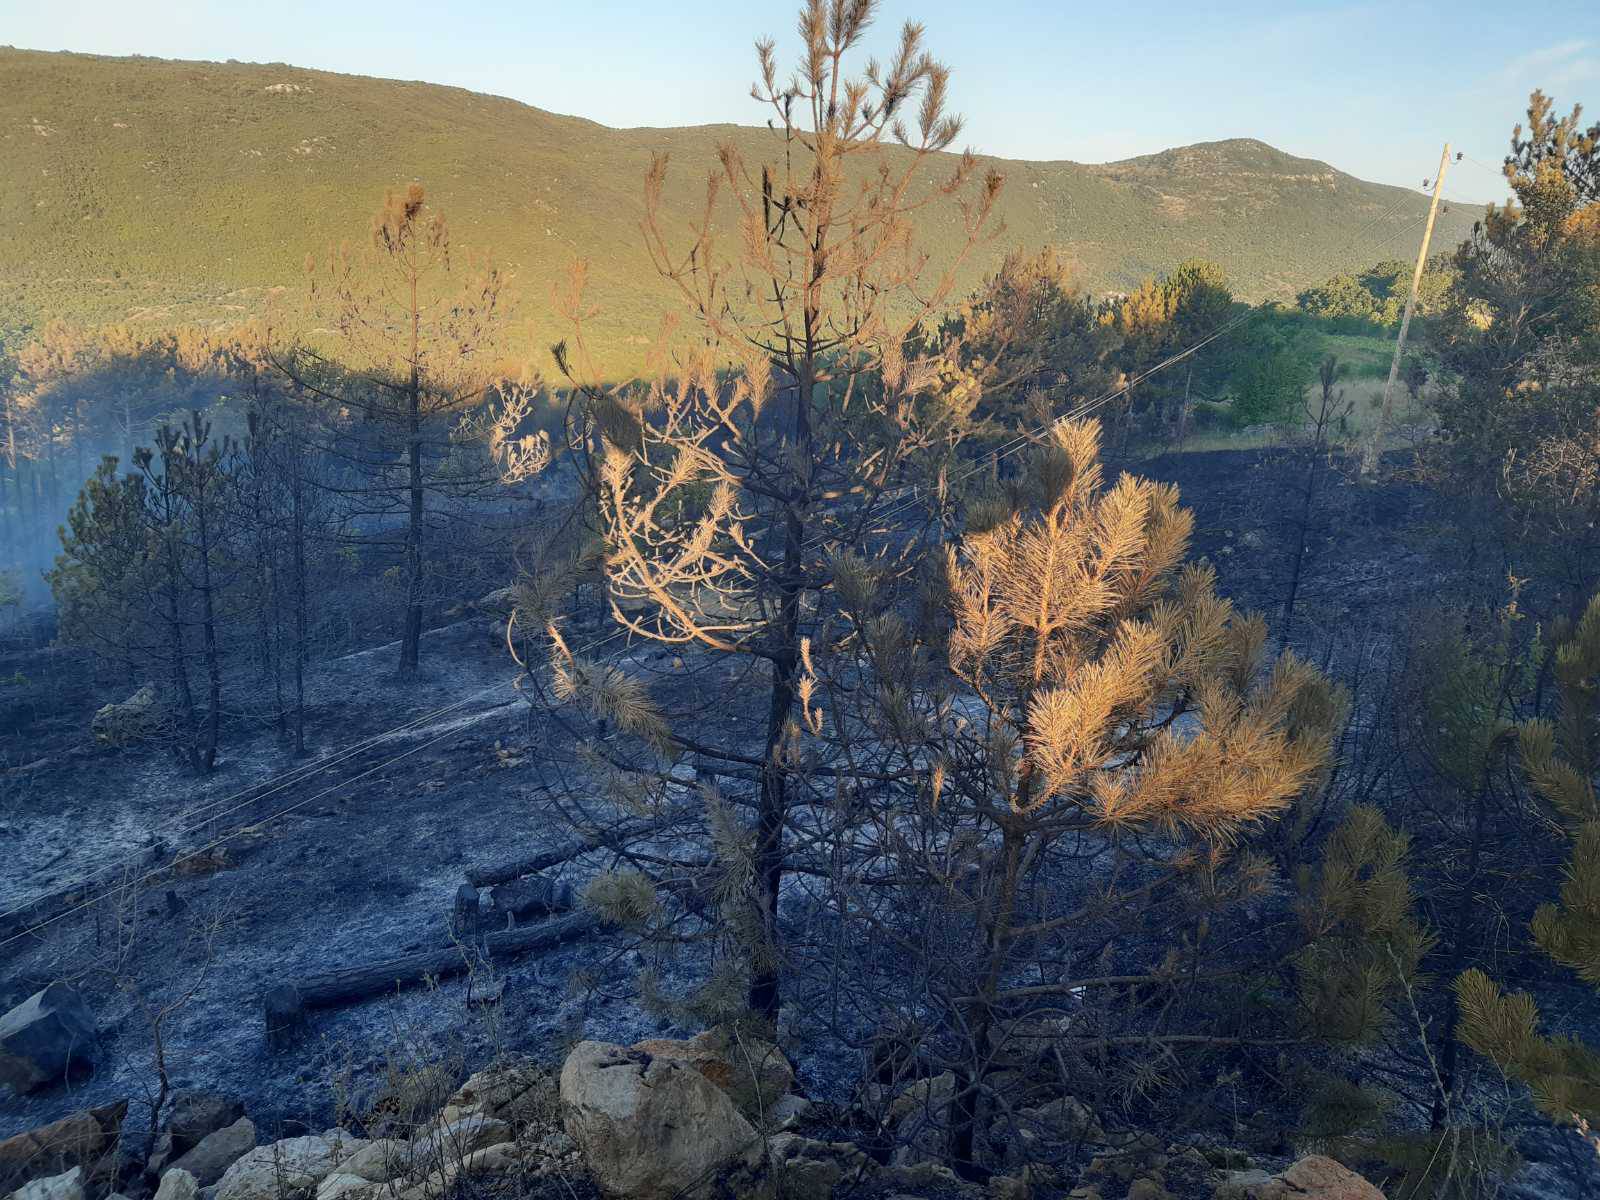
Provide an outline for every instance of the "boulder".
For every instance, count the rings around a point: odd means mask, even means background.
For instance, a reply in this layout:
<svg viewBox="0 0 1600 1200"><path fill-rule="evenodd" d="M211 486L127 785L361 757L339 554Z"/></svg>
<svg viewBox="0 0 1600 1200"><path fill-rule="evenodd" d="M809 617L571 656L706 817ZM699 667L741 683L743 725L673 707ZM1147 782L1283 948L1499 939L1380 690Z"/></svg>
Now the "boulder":
<svg viewBox="0 0 1600 1200"><path fill-rule="evenodd" d="M91 722L91 731L98 742L111 747L122 748L156 737L161 731L164 723L162 708L157 690L152 684L145 684L123 702L106 704L96 711Z"/></svg>
<svg viewBox="0 0 1600 1200"><path fill-rule="evenodd" d="M0 1081L9 1084L17 1093L32 1091L65 1077L72 1068L91 1065L97 1038L96 1023L84 999L75 989L58 980L0 1017Z"/></svg>
<svg viewBox="0 0 1600 1200"><path fill-rule="evenodd" d="M764 1127L770 1132L783 1132L795 1129L809 1118L814 1108L812 1101L797 1095L789 1094L781 1097L767 1108L764 1114Z"/></svg>
<svg viewBox="0 0 1600 1200"><path fill-rule="evenodd" d="M366 1182L386 1183L406 1173L413 1162L413 1153L410 1144L398 1139L382 1138L368 1142L353 1154L340 1162L337 1174L355 1176Z"/></svg>
<svg viewBox="0 0 1600 1200"><path fill-rule="evenodd" d="M84 1200L83 1171L82 1167L75 1167L67 1172L59 1175L33 1180L10 1194L9 1200Z"/></svg>
<svg viewBox="0 0 1600 1200"><path fill-rule="evenodd" d="M346 1173L341 1170L327 1176L319 1185L315 1194L315 1200L355 1200L373 1197L386 1190L384 1184L366 1179L358 1175Z"/></svg>
<svg viewBox="0 0 1600 1200"><path fill-rule="evenodd" d="M200 1186L195 1177L184 1169L174 1168L166 1172L161 1178L154 1200L196 1200Z"/></svg>
<svg viewBox="0 0 1600 1200"><path fill-rule="evenodd" d="M792 1089L795 1078L793 1069L780 1049L773 1043L741 1033L712 1028L688 1040L652 1039L639 1042L633 1048L652 1057L682 1062L692 1067L729 1095L741 1113L752 1120L757 1119Z"/></svg>
<svg viewBox="0 0 1600 1200"><path fill-rule="evenodd" d="M121 1124L128 1108L127 1100L116 1104L78 1112L51 1123L0 1141L0 1195L8 1194L29 1180L59 1175L75 1165L83 1167L87 1181L114 1172Z"/></svg>
<svg viewBox="0 0 1600 1200"><path fill-rule="evenodd" d="M1215 1189L1214 1196L1219 1200L1384 1200L1383 1193L1366 1179L1332 1159L1321 1155L1310 1155L1301 1158L1276 1175L1270 1176L1259 1170L1233 1172Z"/></svg>
<svg viewBox="0 0 1600 1200"><path fill-rule="evenodd" d="M439 1126L412 1140L412 1171L434 1171L451 1164L458 1163L477 1150L510 1140L510 1127L507 1122L481 1115L472 1115Z"/></svg>
<svg viewBox="0 0 1600 1200"><path fill-rule="evenodd" d="M281 1200L286 1193L313 1191L340 1163L367 1144L363 1141L345 1136L308 1135L259 1146L247 1152L229 1167L216 1186L215 1200Z"/></svg>
<svg viewBox="0 0 1600 1200"><path fill-rule="evenodd" d="M892 1129L897 1143L890 1162L897 1166L938 1161L944 1157L952 1107L957 1089L955 1074L947 1071L931 1078L916 1080L890 1102L887 1113L888 1124Z"/></svg>
<svg viewBox="0 0 1600 1200"><path fill-rule="evenodd" d="M720 1181L755 1171L763 1157L761 1140L724 1091L688 1062L600 1042L583 1041L568 1055L560 1076L560 1092L567 1132L576 1142L602 1190L634 1200L672 1200L676 1197L708 1198L717 1193Z"/></svg>
<svg viewBox="0 0 1600 1200"><path fill-rule="evenodd" d="M182 1156L211 1134L234 1124L245 1115L244 1107L239 1101L208 1092L186 1090L175 1093L168 1128L174 1158Z"/></svg>
<svg viewBox="0 0 1600 1200"><path fill-rule="evenodd" d="M1049 1157L1045 1148L1104 1141L1105 1134L1093 1111L1072 1096L1063 1096L1047 1103L1018 1110L1013 1117L1000 1119L991 1133L992 1140L1006 1145L1006 1163L1016 1166Z"/></svg>
<svg viewBox="0 0 1600 1200"><path fill-rule="evenodd" d="M231 1124L207 1135L197 1144L169 1165L165 1170L182 1169L193 1175L202 1187L208 1187L218 1182L233 1164L256 1147L257 1131L249 1118L242 1117Z"/></svg>
<svg viewBox="0 0 1600 1200"><path fill-rule="evenodd" d="M780 1200L830 1200L836 1187L843 1183L848 1187L868 1181L876 1174L877 1164L855 1145L847 1142L827 1143L784 1132L768 1141L768 1154Z"/></svg>
<svg viewBox="0 0 1600 1200"><path fill-rule="evenodd" d="M560 1122L560 1105L555 1076L545 1068L526 1062L513 1062L490 1067L471 1076L447 1101L440 1115L446 1122L472 1115L481 1115L504 1120L516 1127L531 1125L551 1126Z"/></svg>

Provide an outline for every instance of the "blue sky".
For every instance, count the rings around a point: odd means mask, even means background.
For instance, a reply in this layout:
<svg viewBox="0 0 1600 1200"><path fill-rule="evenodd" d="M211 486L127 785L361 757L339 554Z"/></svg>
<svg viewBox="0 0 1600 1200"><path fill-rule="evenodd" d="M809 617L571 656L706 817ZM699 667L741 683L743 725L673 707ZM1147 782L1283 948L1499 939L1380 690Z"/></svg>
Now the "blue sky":
<svg viewBox="0 0 1600 1200"><path fill-rule="evenodd" d="M872 44L887 52L899 24L910 16L925 22L931 48L954 67L953 100L968 119L966 140L979 150L1014 157L1102 161L1202 140L1247 135L1367 178L1415 187L1432 174L1446 138L1470 157L1451 168L1446 193L1475 202L1504 193L1494 170L1531 87L1544 86L1564 109L1577 100L1600 119L1600 4L1594 0L1458 1L1454 3L1206 3L1202 0L1081 4L1020 0L885 0ZM753 75L752 38L767 33L792 46L793 0L560 0L227 0L0 0L0 40L21 47L188 58L284 61L317 68L455 84L619 126L764 120L746 92Z"/></svg>

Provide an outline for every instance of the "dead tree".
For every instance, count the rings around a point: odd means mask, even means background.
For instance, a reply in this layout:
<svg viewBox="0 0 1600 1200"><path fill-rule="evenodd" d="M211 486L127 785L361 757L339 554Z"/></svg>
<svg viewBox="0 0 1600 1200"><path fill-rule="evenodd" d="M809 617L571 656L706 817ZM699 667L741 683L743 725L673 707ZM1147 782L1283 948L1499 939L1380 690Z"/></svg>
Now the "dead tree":
<svg viewBox="0 0 1600 1200"><path fill-rule="evenodd" d="M785 827L797 798L793 782L802 656L815 611L832 585L831 561L842 551L917 525L907 497L933 493L969 406L957 401L953 347L915 335L949 298L955 270L983 233L1002 182L968 155L940 162L962 127L946 110L949 72L922 49L920 27L908 24L889 63L850 74L876 6L810 0L801 8L802 60L792 80L782 81L772 42L759 42L757 98L772 111L773 160L748 164L732 146L722 148L688 246L675 246L662 209L668 163L658 156L645 179L645 239L657 269L680 293L695 323L695 340L673 367L633 389L595 387L583 348L582 267L564 304L578 331L556 358L583 398L567 440L589 463L613 617L630 635L718 660L753 660L763 668L764 705L758 749L702 738L685 712L647 719L638 693L619 711L617 680L553 637L561 690L636 731L668 760L690 753L758 776L751 828L718 843L738 859L729 869L747 880L750 917L742 940L751 1010L775 1020L780 1002L779 898L786 867ZM955 254L933 265L911 232L913 216L938 203L949 207L959 232ZM718 237L731 224L738 236L731 254Z"/></svg>

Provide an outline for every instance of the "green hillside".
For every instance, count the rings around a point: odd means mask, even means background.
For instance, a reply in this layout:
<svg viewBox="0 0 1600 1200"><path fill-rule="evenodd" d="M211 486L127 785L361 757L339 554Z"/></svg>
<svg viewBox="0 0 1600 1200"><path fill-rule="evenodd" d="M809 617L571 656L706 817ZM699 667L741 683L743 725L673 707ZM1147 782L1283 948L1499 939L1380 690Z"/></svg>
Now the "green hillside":
<svg viewBox="0 0 1600 1200"><path fill-rule="evenodd" d="M618 130L459 89L306 70L279 64L205 63L0 50L0 323L35 322L54 315L82 321L228 321L262 310L275 288L292 304L300 292L303 257L336 241L361 237L385 189L418 179L449 218L458 244L489 251L510 271L526 337L543 344L565 334L549 315L548 290L575 254L592 259L592 296L605 310L592 333L611 365L635 361L668 297L653 276L639 236L643 171L653 150L670 151L669 218L687 222L719 142L731 138L753 159L771 145L768 131L731 126ZM1094 290L1121 289L1193 255L1220 261L1246 299L1283 296L1337 271L1412 252L1425 197L1363 181L1248 139L1197 145L1108 165L1005 161L1004 231L970 267L965 285L992 267L1007 246L1056 243ZM1443 217L1439 245L1459 240L1475 214L1460 209ZM946 213L922 232L936 249L957 233Z"/></svg>

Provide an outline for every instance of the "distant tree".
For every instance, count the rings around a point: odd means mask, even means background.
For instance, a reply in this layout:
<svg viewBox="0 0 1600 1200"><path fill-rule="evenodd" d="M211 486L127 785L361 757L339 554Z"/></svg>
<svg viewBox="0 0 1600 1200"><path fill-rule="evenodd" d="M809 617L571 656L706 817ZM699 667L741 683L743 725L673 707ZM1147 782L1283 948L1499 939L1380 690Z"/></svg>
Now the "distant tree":
<svg viewBox="0 0 1600 1200"><path fill-rule="evenodd" d="M1536 91L1529 102L1527 126L1517 125L1504 169L1516 203L1490 210L1456 254L1457 276L1430 343L1441 365L1430 399L1441 435L1428 463L1454 493L1479 508L1480 519L1462 522L1470 557L1494 554L1493 570L1514 566L1523 574L1537 573L1563 591L1568 607L1581 603L1600 579L1600 361L1600 125L1583 130L1578 109L1558 119L1548 98Z"/></svg>
<svg viewBox="0 0 1600 1200"><path fill-rule="evenodd" d="M1110 360L1117 347L1116 333L1098 318L1098 304L1077 285L1053 247L1029 256L1017 250L1007 254L998 270L941 324L940 337L960 346L953 363L949 405L969 405L973 435L1008 437L1021 425L1036 426L1063 412L1109 393L1114 376Z"/></svg>
<svg viewBox="0 0 1600 1200"><path fill-rule="evenodd" d="M1304 477L1292 520L1289 559L1289 579L1283 604L1281 636L1287 645L1294 631L1297 601L1306 568L1318 542L1325 538L1333 520L1324 502L1327 479L1334 467L1332 460L1335 439L1345 428L1353 407L1339 383L1346 370L1334 354L1325 356L1317 369L1319 386L1314 398L1302 402L1304 421L1296 435L1294 450Z"/></svg>
<svg viewBox="0 0 1600 1200"><path fill-rule="evenodd" d="M233 554L237 449L228 439L213 440L209 421L195 412L180 427L160 426L154 447L135 450L135 471L119 477L115 458L105 459L74 505L61 535L62 552L48 577L60 609L63 638L85 645L123 668L131 679L150 671L162 683L163 707L171 717L170 746L197 775L209 772L216 764L223 712L224 662L236 573Z"/></svg>
<svg viewBox="0 0 1600 1200"><path fill-rule="evenodd" d="M1301 410L1305 393L1315 376L1316 368L1310 342L1303 330L1293 324L1273 322L1267 314L1254 319L1244 327L1251 335L1247 349L1241 349L1227 385L1230 400L1229 415L1234 424L1241 427L1283 423Z"/></svg>
<svg viewBox="0 0 1600 1200"><path fill-rule="evenodd" d="M320 268L308 257L313 300L320 304L341 349L337 365L307 343L275 352L273 361L298 390L323 402L330 422L349 414L337 428L337 448L363 474L360 482L342 490L357 537L395 553L404 593L398 669L403 677L416 673L425 609L441 587L445 503L499 486L499 475L485 456L473 457L454 434L491 399L503 374L499 343L503 278L495 266L454 255L445 218L428 208L422 187L413 183L404 194L391 193L373 221L370 240L362 251L341 247L330 252Z"/></svg>
<svg viewBox="0 0 1600 1200"><path fill-rule="evenodd" d="M1151 374L1165 360L1222 331L1235 303L1221 267L1202 260L1187 260L1166 277L1146 279L1132 294L1102 306L1101 321L1121 339L1113 356L1124 388L1112 424L1118 442L1124 441L1134 426L1142 422L1165 438L1174 438L1185 432L1196 389L1209 393L1219 381L1218 370L1227 353L1226 344L1214 344L1186 357L1181 372Z"/></svg>

